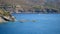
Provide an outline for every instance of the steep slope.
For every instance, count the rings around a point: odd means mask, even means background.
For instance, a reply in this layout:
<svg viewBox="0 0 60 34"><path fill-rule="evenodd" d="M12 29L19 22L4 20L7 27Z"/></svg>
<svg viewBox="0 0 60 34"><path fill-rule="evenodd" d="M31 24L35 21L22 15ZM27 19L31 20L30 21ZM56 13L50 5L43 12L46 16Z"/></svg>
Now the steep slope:
<svg viewBox="0 0 60 34"><path fill-rule="evenodd" d="M41 4L45 1L43 0L1 0L0 2L8 3L15 4L31 4L32 5L37 4Z"/></svg>

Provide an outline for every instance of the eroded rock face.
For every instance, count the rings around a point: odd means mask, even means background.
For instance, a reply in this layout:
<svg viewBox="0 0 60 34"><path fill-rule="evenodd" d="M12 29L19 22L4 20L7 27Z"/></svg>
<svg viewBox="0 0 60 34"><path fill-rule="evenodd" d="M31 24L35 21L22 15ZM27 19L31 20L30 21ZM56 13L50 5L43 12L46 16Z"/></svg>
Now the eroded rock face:
<svg viewBox="0 0 60 34"><path fill-rule="evenodd" d="M10 12L5 11L7 10L0 9L0 22L6 22L11 21L15 21L15 19L10 13Z"/></svg>
<svg viewBox="0 0 60 34"><path fill-rule="evenodd" d="M11 18L11 21L14 21L12 22L16 21L15 17L13 16L9 18Z"/></svg>
<svg viewBox="0 0 60 34"><path fill-rule="evenodd" d="M7 16L9 17L4 16L2 17L0 17L0 22L4 22L15 21L15 19L12 15L12 17Z"/></svg>
<svg viewBox="0 0 60 34"><path fill-rule="evenodd" d="M10 16L12 17L8 16L8 17L4 16L4 17L6 20L7 21L15 21L15 20L14 16Z"/></svg>
<svg viewBox="0 0 60 34"><path fill-rule="evenodd" d="M0 23L7 22L9 21L6 21L0 17Z"/></svg>
<svg viewBox="0 0 60 34"><path fill-rule="evenodd" d="M11 21L15 21L15 17L13 16L8 15L10 16L4 16L0 15L0 22L6 22Z"/></svg>

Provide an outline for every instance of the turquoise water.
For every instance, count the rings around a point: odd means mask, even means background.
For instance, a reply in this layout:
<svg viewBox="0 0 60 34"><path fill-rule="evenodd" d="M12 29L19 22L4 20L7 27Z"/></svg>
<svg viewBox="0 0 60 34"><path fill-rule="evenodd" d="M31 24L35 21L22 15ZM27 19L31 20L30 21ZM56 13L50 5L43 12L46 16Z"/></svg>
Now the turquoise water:
<svg viewBox="0 0 60 34"><path fill-rule="evenodd" d="M13 22L9 22L2 24L0 24L0 34L60 34L60 14L13 14L16 18L18 20L22 20L23 19L28 21L24 22L18 22L20 21ZM35 20L37 22L32 22L32 20Z"/></svg>

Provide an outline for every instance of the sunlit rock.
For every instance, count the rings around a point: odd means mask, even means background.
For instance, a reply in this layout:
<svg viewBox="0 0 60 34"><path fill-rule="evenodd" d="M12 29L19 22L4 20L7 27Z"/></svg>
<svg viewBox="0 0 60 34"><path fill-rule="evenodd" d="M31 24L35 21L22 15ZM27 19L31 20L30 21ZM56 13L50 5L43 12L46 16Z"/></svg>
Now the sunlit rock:
<svg viewBox="0 0 60 34"><path fill-rule="evenodd" d="M15 21L14 15L13 17L10 13L11 12L8 12L2 9L0 9L0 22L4 22Z"/></svg>

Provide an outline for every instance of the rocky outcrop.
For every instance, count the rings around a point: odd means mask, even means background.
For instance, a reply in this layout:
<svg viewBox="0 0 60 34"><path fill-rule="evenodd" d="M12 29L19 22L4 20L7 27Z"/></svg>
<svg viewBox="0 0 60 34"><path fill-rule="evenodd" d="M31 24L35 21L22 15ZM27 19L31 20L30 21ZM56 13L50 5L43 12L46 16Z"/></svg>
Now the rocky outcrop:
<svg viewBox="0 0 60 34"><path fill-rule="evenodd" d="M6 21L0 17L0 23L3 22L8 22Z"/></svg>
<svg viewBox="0 0 60 34"><path fill-rule="evenodd" d="M15 10L16 13L22 13L20 12L24 11L22 7L20 5L16 5Z"/></svg>
<svg viewBox="0 0 60 34"><path fill-rule="evenodd" d="M2 9L0 9L0 22L6 22L11 21L15 21L14 15L13 17L10 13L11 12L8 12Z"/></svg>
<svg viewBox="0 0 60 34"><path fill-rule="evenodd" d="M9 17L4 16L0 16L0 22L4 22L15 21L15 19L12 15L12 17L7 16Z"/></svg>

